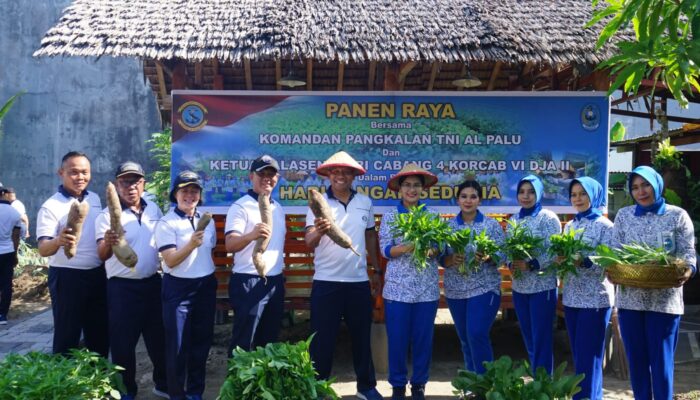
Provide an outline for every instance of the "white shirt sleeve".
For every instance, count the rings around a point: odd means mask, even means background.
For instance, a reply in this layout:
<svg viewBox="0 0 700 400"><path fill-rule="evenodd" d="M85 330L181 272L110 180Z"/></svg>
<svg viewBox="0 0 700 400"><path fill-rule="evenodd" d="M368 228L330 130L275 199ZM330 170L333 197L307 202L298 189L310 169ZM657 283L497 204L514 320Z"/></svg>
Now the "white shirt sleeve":
<svg viewBox="0 0 700 400"><path fill-rule="evenodd" d="M244 234L247 223L247 216L244 209L241 205L234 203L229 209L226 217L225 228L224 233L228 234L232 232L235 232L239 234Z"/></svg>
<svg viewBox="0 0 700 400"><path fill-rule="evenodd" d="M109 213L104 209L95 219L95 240L98 241L104 239L105 232L110 229Z"/></svg>
<svg viewBox="0 0 700 400"><path fill-rule="evenodd" d="M37 239L43 237L54 238L58 236L60 228L59 220L56 217L47 207L43 207L39 209L37 216L36 233Z"/></svg>
<svg viewBox="0 0 700 400"><path fill-rule="evenodd" d="M164 247L171 247L177 245L176 230L166 221L162 219L156 225L155 235L156 244L159 251Z"/></svg>

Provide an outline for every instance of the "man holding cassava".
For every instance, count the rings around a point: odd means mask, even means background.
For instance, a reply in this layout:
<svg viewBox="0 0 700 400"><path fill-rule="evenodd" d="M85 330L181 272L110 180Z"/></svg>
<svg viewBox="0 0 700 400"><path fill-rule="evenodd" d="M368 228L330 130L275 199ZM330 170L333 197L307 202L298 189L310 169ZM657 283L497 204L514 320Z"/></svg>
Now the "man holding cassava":
<svg viewBox="0 0 700 400"><path fill-rule="evenodd" d="M284 243L286 231L284 211L279 203L271 199L270 195L279 181L279 166L277 161L269 155L264 155L251 162L249 177L252 187L248 192L230 206L227 214L225 226L225 244L227 252L235 253L233 263L232 274L229 281L229 299L234 315L229 355L234 348L239 347L248 350L277 341L284 309L284 278L282 272L284 265Z"/></svg>
<svg viewBox="0 0 700 400"><path fill-rule="evenodd" d="M153 365L154 394L168 398L165 368L164 332L161 299L161 276L157 273L160 266L154 235L156 224L164 216L156 204L142 198L145 184L145 174L141 165L128 160L118 166L115 175L116 198L108 192L106 201L108 205L97 217L95 224L98 256L105 264L107 276L107 298L110 334L110 346L112 362L124 368L121 373L127 391L122 395L122 399L134 399L139 389L135 379L136 365L135 349L141 334ZM121 234L119 228L111 226L110 213L119 218L123 233L123 239L137 257L136 265L126 265L121 261L116 246L120 245Z"/></svg>
<svg viewBox="0 0 700 400"><path fill-rule="evenodd" d="M314 273L311 296L311 326L315 336L311 344L310 352L320 379L329 379L340 320L344 319L351 335L354 369L357 375L357 397L366 400L382 399L376 388L376 381L370 346L370 333L372 321L372 296L379 293L381 284L377 250L377 234L375 228L374 213L370 198L351 189L355 176L365 174L365 169L347 153L342 151L333 155L316 169L317 175L329 178L330 184L323 197L327 200L332 215L315 217L311 209L307 212L305 241L314 251ZM330 236L333 226L340 228L352 241L351 248L340 247ZM367 269L367 255L369 255L374 271L370 285Z"/></svg>
<svg viewBox="0 0 700 400"><path fill-rule="evenodd" d="M97 245L95 241L95 219L102 207L98 195L87 190L91 177L90 161L85 154L73 150L63 157L58 173L62 183L55 194L45 201L38 212L36 228L39 254L49 258L49 269L48 284L52 305L54 328L53 353L67 353L69 349L78 347L82 333L87 348L106 357L109 349L106 297L106 278L104 266L97 253Z"/></svg>

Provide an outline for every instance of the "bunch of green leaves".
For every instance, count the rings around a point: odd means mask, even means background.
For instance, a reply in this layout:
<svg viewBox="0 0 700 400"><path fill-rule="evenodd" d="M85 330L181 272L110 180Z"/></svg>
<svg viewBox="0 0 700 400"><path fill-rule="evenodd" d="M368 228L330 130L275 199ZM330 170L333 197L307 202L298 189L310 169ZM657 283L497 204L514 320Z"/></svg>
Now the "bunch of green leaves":
<svg viewBox="0 0 700 400"><path fill-rule="evenodd" d="M0 364L0 399L36 400L55 399L96 399L121 398L120 393L126 391L119 372L122 368L114 365L104 358L97 354L83 349L72 349L69 356L49 354L38 352L32 352L22 355L13 353L8 355Z"/></svg>
<svg viewBox="0 0 700 400"><path fill-rule="evenodd" d="M170 202L169 197L171 169L172 128L168 127L161 132L156 132L151 134L151 138L147 142L152 146L149 151L158 164L158 169L149 174L146 186L146 190L156 197L156 202L164 212L169 208Z"/></svg>
<svg viewBox="0 0 700 400"><path fill-rule="evenodd" d="M454 393L462 398L472 397L489 400L556 399L570 399L582 389L578 385L584 379L584 374L574 375L565 375L566 363L559 364L551 377L543 367L538 368L535 374L531 373L529 365L526 361L521 363L515 362L508 356L504 356L492 362L484 362L486 371L482 374L463 370L458 370L458 375L452 382Z"/></svg>
<svg viewBox="0 0 700 400"><path fill-rule="evenodd" d="M552 256L565 258L561 263L553 263L553 268L560 279L565 279L568 274L578 275L577 266L583 260L583 254L593 251L595 249L582 240L583 229L574 230L572 229L567 232L550 236L550 246L548 251Z"/></svg>
<svg viewBox="0 0 700 400"><path fill-rule="evenodd" d="M295 344L283 343L270 343L264 347L259 347L253 351L245 351L239 348L235 349L229 363L227 376L220 390L218 400L254 400L265 399L270 400L283 399L287 400L326 399L338 399L337 395L331 387L331 381L316 380L316 373L309 354L309 348L313 335L308 339Z"/></svg>
<svg viewBox="0 0 700 400"><path fill-rule="evenodd" d="M541 251L544 243L544 239L533 235L527 226L522 222L518 222L514 220L508 220L508 230L507 228L505 243L502 250L506 257L512 261L519 260L528 260L534 258L537 253ZM514 278L520 278L522 274L517 268L514 272Z"/></svg>
<svg viewBox="0 0 700 400"><path fill-rule="evenodd" d="M661 247L655 248L645 244L638 244L624 244L619 248L611 248L602 244L596 247L596 256L589 256L593 262L605 268L618 264L639 265L669 266L680 261L677 258L669 254L666 250Z"/></svg>
<svg viewBox="0 0 700 400"><path fill-rule="evenodd" d="M682 169L684 166L681 157L681 152L676 150L675 146L671 145L670 138L666 138L658 143L658 147L655 153L652 163L657 170L662 171L668 169Z"/></svg>
<svg viewBox="0 0 700 400"><path fill-rule="evenodd" d="M25 91L22 91L10 97L0 108L0 141L3 137L2 123L5 116L7 115L17 99L25 93Z"/></svg>
<svg viewBox="0 0 700 400"><path fill-rule="evenodd" d="M472 231L468 228L463 229L458 229L453 231L452 234L446 237L446 244L453 250L455 254L459 254L463 255L466 254L466 247L471 243L472 239ZM467 275L469 272L468 267L466 262L463 262L461 265L457 266L457 269L460 274Z"/></svg>
<svg viewBox="0 0 700 400"><path fill-rule="evenodd" d="M618 52L607 60L598 65L597 69L610 69L610 73L615 79L609 90L608 95L621 87L627 92L637 93L643 79L649 78L654 80L654 87L657 80L662 80L682 107L687 107L688 101L683 91L691 91L693 86L700 91L700 29L700 3L692 0L604 0L608 7L599 7L600 0L592 0L593 7L597 9L585 27L589 28L604 20L606 22L596 43L596 49L600 49L608 41L614 41ZM626 38L624 33L629 25L633 28L635 38Z"/></svg>
<svg viewBox="0 0 700 400"><path fill-rule="evenodd" d="M448 237L452 235L452 230L447 223L438 216L427 211L423 204L410 209L409 212L398 214L392 222L391 227L392 233L395 238L400 238L403 243L411 243L415 246L412 255L412 259L418 271L422 271L426 269L428 265L428 252L432 249L437 249L440 253L445 249L445 245Z"/></svg>
<svg viewBox="0 0 700 400"><path fill-rule="evenodd" d="M18 266L22 267L27 266L48 266L48 258L44 257L40 255L37 248L33 247L25 241L20 241L19 244L17 254L18 262Z"/></svg>
<svg viewBox="0 0 700 400"><path fill-rule="evenodd" d="M495 241L486 235L486 230L482 230L480 234L473 236L473 243L475 247L475 253L481 255L481 257L490 257L493 262L497 265L499 264L500 260L497 254L499 247ZM479 262L476 257L472 257L467 265L467 269L477 271L479 267Z"/></svg>

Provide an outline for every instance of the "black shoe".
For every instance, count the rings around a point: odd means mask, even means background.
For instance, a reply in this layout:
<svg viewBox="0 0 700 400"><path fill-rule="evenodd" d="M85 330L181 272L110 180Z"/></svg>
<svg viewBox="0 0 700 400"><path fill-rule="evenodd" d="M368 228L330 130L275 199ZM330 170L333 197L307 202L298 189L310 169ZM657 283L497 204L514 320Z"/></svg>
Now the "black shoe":
<svg viewBox="0 0 700 400"><path fill-rule="evenodd" d="M417 386L412 385L411 388L412 397L410 398L413 400L425 400L425 386L423 385L415 385Z"/></svg>
<svg viewBox="0 0 700 400"><path fill-rule="evenodd" d="M405 391L406 393L406 388L404 387L392 387L392 395L391 400L406 400L406 396Z"/></svg>

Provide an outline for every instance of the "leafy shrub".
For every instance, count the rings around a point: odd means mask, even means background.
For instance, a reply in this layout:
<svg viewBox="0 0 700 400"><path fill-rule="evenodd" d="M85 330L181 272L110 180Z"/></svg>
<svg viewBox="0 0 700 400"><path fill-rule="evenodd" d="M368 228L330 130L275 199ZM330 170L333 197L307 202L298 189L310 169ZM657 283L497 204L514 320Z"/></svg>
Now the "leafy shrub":
<svg viewBox="0 0 700 400"><path fill-rule="evenodd" d="M167 210L170 205L169 196L171 165L171 152L172 128L168 127L161 132L156 132L151 134L151 138L147 142L153 146L149 151L160 167L149 175L146 190L156 197L156 202L162 210Z"/></svg>
<svg viewBox="0 0 700 400"><path fill-rule="evenodd" d="M486 369L485 373L480 375L470 371L460 370L457 377L452 382L456 394L462 399L473 398L491 400L546 400L569 399L581 390L578 385L584 378L584 374L574 375L563 375L566 367L566 362L559 365L551 377L542 366L533 375L529 365L526 361L522 363L514 362L509 356L504 356L494 361L483 363ZM533 378L526 382L525 377Z"/></svg>
<svg viewBox="0 0 700 400"><path fill-rule="evenodd" d="M329 381L317 381L315 371L308 351L312 336L305 341L301 341L295 344L283 343L272 343L248 352L238 348L233 351L233 355L229 362L227 377L221 388L218 399L223 400L256 400L260 399L275 400L283 399L288 400L314 400L320 398L339 399L331 387Z"/></svg>
<svg viewBox="0 0 700 400"><path fill-rule="evenodd" d="M24 241L20 241L17 254L18 263L13 275L17 277L29 267L48 267L48 258L42 257L39 253L37 248L33 247ZM31 268L32 275L47 274L47 268Z"/></svg>
<svg viewBox="0 0 700 400"><path fill-rule="evenodd" d="M96 353L85 350L72 349L69 357L61 355L55 355L38 352L31 352L25 355L13 354L8 355L0 364L0 400L20 399L25 400L66 399L99 399L120 398L120 392L126 392L119 372L122 368L114 365Z"/></svg>

